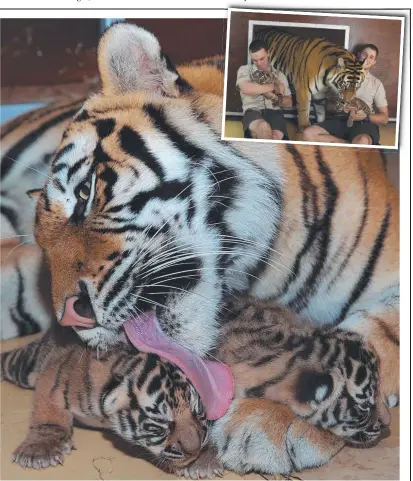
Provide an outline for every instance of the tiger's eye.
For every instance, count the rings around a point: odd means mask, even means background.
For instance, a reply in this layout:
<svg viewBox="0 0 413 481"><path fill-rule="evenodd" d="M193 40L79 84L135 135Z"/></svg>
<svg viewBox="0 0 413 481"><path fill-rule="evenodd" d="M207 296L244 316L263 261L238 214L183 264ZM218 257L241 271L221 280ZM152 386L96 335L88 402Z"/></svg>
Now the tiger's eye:
<svg viewBox="0 0 413 481"><path fill-rule="evenodd" d="M79 197L83 200L87 201L89 199L90 195L90 186L91 186L90 182L85 182L81 187L79 191Z"/></svg>

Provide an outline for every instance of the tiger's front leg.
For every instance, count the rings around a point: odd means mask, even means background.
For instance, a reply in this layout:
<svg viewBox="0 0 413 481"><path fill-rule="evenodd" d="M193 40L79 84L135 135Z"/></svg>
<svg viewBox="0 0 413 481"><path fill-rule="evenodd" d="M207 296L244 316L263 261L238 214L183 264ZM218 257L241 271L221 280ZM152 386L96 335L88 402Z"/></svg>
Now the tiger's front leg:
<svg viewBox="0 0 413 481"><path fill-rule="evenodd" d="M70 453L73 447L72 439L73 423L72 414L65 407L64 393L58 389L54 389L54 382L56 378L56 373L54 369L46 369L39 377L36 387L29 431L25 439L13 453L12 460L24 467L39 469L62 464L65 455Z"/></svg>
<svg viewBox="0 0 413 481"><path fill-rule="evenodd" d="M297 88L296 98L298 118L298 131L303 132L306 128L310 126L310 122L309 118L311 99L311 94L307 90L301 91Z"/></svg>
<svg viewBox="0 0 413 481"><path fill-rule="evenodd" d="M318 123L324 122L326 115L326 101L325 94L326 93L323 92L315 94L312 97L312 103L313 101L316 117L317 124Z"/></svg>
<svg viewBox="0 0 413 481"><path fill-rule="evenodd" d="M214 423L210 439L217 451L218 457L226 469L239 473L281 474L285 475L308 468L321 466L329 461L344 445L344 441L332 433L318 428L296 417L288 407L263 399L235 399L226 414Z"/></svg>

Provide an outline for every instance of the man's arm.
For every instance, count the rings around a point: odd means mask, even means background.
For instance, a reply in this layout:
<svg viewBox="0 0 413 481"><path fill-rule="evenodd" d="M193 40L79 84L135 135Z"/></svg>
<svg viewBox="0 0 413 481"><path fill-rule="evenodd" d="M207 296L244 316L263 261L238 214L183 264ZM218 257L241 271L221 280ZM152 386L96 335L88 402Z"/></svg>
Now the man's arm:
<svg viewBox="0 0 413 481"><path fill-rule="evenodd" d="M387 107L383 107L377 108L378 112L374 114L370 114L369 119L370 117L370 122L377 125L385 125L387 124L389 119L388 112L388 107L386 106ZM353 117L353 120L357 121L361 121L365 119L368 115L366 113L360 110L358 111L357 111Z"/></svg>
<svg viewBox="0 0 413 481"><path fill-rule="evenodd" d="M246 80L241 81L243 82L239 82L239 88L241 92L242 93L246 95L256 95L265 94L273 91L274 87L275 86L271 83L265 84L260 84Z"/></svg>
<svg viewBox="0 0 413 481"><path fill-rule="evenodd" d="M292 96L283 96L281 101L279 105L283 108L288 108L292 107Z"/></svg>
<svg viewBox="0 0 413 481"><path fill-rule="evenodd" d="M292 107L292 97L287 78L282 72L278 72L277 75L278 76L280 93L282 94L282 97L278 105L282 108L288 108Z"/></svg>
<svg viewBox="0 0 413 481"><path fill-rule="evenodd" d="M378 87L374 95L373 102L376 112L375 114L370 114L370 122L377 125L387 125L389 117L388 114L388 106L385 90L383 84L380 82ZM359 117L360 112L357 112L353 120L365 120Z"/></svg>
<svg viewBox="0 0 413 481"><path fill-rule="evenodd" d="M378 111L377 113L373 114L370 115L370 121L375 124L380 125L385 125L388 123L389 119L388 111L388 107L386 106L387 107L382 107L377 109Z"/></svg>
<svg viewBox="0 0 413 481"><path fill-rule="evenodd" d="M280 87L280 91L283 96L282 96L281 100L278 105L282 108L287 108L292 107L292 96L290 95L284 96L283 94L285 90L283 85L281 83ZM273 91L269 93L263 94L266 98L271 100L276 98L278 96L273 92L275 91Z"/></svg>

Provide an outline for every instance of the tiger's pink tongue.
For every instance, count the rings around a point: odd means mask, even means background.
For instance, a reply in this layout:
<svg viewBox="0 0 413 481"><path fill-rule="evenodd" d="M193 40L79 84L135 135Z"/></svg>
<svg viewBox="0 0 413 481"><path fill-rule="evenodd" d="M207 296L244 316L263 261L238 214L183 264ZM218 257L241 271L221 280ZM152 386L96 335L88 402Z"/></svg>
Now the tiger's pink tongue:
<svg viewBox="0 0 413 481"><path fill-rule="evenodd" d="M149 312L124 323L124 328L127 335L132 344L140 350L157 354L161 356L180 367L190 380L199 394L203 402L208 420L215 420L223 416L229 407L234 393L234 381L230 370L225 364L209 361L205 361L188 350L184 348L165 335L160 327L155 313Z"/></svg>

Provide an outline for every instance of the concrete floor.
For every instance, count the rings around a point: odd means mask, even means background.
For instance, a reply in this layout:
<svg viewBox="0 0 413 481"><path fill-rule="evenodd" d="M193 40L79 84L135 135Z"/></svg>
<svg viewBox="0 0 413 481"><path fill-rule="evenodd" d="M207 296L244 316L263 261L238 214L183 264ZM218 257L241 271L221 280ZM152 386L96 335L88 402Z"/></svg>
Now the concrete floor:
<svg viewBox="0 0 413 481"><path fill-rule="evenodd" d="M392 122L385 126L380 126L380 144L383 146L394 147L396 144L396 123ZM241 120L240 116L240 120L226 120L225 125L225 133L224 137L231 138L243 138L243 132ZM287 119L287 130L290 140L297 141L302 141L302 133L297 132L296 125L292 121Z"/></svg>

